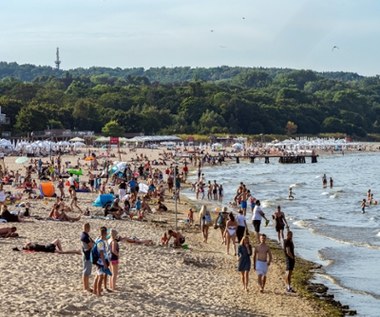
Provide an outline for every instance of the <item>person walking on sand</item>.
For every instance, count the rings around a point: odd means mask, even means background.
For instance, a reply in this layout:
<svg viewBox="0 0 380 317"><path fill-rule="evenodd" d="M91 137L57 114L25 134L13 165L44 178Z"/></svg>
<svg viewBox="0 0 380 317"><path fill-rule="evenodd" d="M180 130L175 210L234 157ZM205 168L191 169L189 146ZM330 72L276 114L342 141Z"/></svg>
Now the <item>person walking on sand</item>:
<svg viewBox="0 0 380 317"><path fill-rule="evenodd" d="M277 210L273 213L272 218L273 219L275 223L275 227L277 234L278 238L278 242L281 243L281 241L284 241L284 231L285 225L288 230L289 228L289 226L285 217L284 211L283 213L281 210L281 206L277 206Z"/></svg>
<svg viewBox="0 0 380 317"><path fill-rule="evenodd" d="M267 226L269 222L269 221L265 216L264 212L262 211L261 206L260 200L256 200L256 202L252 217L252 222L257 240L259 243L260 241L260 227L262 218L264 218L266 221L265 225Z"/></svg>
<svg viewBox="0 0 380 317"><path fill-rule="evenodd" d="M291 293L295 291L291 288L291 279L295 264L295 257L294 250L293 235L292 231L288 231L287 234L287 239L284 240L284 248L286 263L286 273L285 277L286 287L286 291Z"/></svg>
<svg viewBox="0 0 380 317"><path fill-rule="evenodd" d="M94 242L90 237L89 235L90 229L90 224L86 222L83 226L83 231L80 239L82 244L83 266L82 280L83 286L83 290L86 291L92 292L93 291L89 286L89 279L92 271L91 252Z"/></svg>
<svg viewBox="0 0 380 317"><path fill-rule="evenodd" d="M246 220L242 209L240 209L238 214L236 218L238 226L237 227L237 233L236 231L237 237L237 241L239 241L240 242L246 233L247 227Z"/></svg>
<svg viewBox="0 0 380 317"><path fill-rule="evenodd" d="M110 234L111 236L109 245L110 249L110 269L112 273L112 275L110 279L110 286L112 291L116 291L116 284L118 275L119 267L119 251L118 234L116 230L112 228Z"/></svg>
<svg viewBox="0 0 380 317"><path fill-rule="evenodd" d="M260 234L260 244L254 248L254 254L253 258L254 264L254 270L256 271L258 278L258 285L261 293L263 293L266 282L266 276L267 272L272 260L272 255L268 245L266 243L266 235L264 234Z"/></svg>
<svg viewBox="0 0 380 317"><path fill-rule="evenodd" d="M228 221L227 219L226 227L224 235L226 239L226 244L227 254L229 254L229 251L231 242L232 242L234 249L234 254L236 257L236 234L238 225L232 212L230 212L228 216Z"/></svg>
<svg viewBox="0 0 380 317"><path fill-rule="evenodd" d="M202 205L199 215L199 220L202 233L204 240L205 243L207 243L208 237L209 227L212 223L212 220L211 215L206 205Z"/></svg>
<svg viewBox="0 0 380 317"><path fill-rule="evenodd" d="M251 267L251 263L252 247L250 243L249 238L248 236L244 236L240 241L238 248L238 270L241 274L241 278L243 285L244 290L248 293L249 274Z"/></svg>

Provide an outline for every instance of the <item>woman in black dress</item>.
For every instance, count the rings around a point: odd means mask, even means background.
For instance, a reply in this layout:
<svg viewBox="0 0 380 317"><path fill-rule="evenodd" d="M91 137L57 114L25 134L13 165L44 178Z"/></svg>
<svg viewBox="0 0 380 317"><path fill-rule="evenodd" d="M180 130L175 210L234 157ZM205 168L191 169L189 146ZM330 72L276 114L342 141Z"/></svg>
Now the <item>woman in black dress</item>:
<svg viewBox="0 0 380 317"><path fill-rule="evenodd" d="M244 237L243 237L239 244L238 249L238 271L241 272L241 278L243 285L245 291L248 292L249 273L251 268L251 263L252 247L250 243L249 238L250 237L246 236Z"/></svg>

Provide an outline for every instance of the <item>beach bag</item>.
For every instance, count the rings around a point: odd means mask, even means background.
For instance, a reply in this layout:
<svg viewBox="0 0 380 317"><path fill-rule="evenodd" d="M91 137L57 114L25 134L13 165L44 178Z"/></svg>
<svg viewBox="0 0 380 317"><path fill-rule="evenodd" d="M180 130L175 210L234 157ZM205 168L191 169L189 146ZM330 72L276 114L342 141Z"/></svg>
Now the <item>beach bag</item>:
<svg viewBox="0 0 380 317"><path fill-rule="evenodd" d="M223 226L223 216L220 212L216 220L214 225L214 229L215 229L219 228Z"/></svg>
<svg viewBox="0 0 380 317"><path fill-rule="evenodd" d="M97 264L98 260L99 260L100 256L97 246L98 242L103 240L97 240L91 250L91 260L93 264Z"/></svg>
<svg viewBox="0 0 380 317"><path fill-rule="evenodd" d="M217 223L218 227L223 227L224 222L224 218L222 214L220 213L217 219Z"/></svg>

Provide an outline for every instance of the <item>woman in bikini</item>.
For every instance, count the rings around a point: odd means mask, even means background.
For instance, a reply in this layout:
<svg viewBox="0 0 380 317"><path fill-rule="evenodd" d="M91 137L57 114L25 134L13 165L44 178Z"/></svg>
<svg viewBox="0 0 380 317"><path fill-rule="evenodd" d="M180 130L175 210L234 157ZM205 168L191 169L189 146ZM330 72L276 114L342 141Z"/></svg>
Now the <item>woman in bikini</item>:
<svg viewBox="0 0 380 317"><path fill-rule="evenodd" d="M277 206L277 210L273 213L272 218L274 220L275 224L275 228L277 232L278 238L278 242L281 243L281 241L284 241L284 231L285 225L288 230L289 228L289 226L285 217L285 216L284 212L281 211L281 207L279 206Z"/></svg>
<svg viewBox="0 0 380 317"><path fill-rule="evenodd" d="M234 253L236 256L236 246L235 242L236 238L236 233L238 225L232 212L231 212L228 217L228 220L226 224L225 234L226 242L227 254L229 254L230 245L231 241L232 241L234 249Z"/></svg>
<svg viewBox="0 0 380 317"><path fill-rule="evenodd" d="M119 245L118 240L119 240L117 231L115 229L111 229L111 233L110 244L109 243L110 249L110 269L112 273L112 275L110 281L110 286L112 291L115 291L116 287L116 283L118 275L119 257Z"/></svg>

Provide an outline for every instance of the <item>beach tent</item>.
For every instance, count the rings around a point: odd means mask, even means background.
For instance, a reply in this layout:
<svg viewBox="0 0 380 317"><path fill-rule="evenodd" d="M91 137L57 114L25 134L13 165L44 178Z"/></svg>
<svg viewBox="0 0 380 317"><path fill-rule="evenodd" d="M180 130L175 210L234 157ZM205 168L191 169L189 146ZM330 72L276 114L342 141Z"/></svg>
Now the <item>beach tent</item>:
<svg viewBox="0 0 380 317"><path fill-rule="evenodd" d="M53 197L55 194L55 188L53 183L51 182L42 182L40 186L40 191L42 196L47 197Z"/></svg>
<svg viewBox="0 0 380 317"><path fill-rule="evenodd" d="M100 194L95 200L92 204L95 207L103 207L103 208L108 204L112 203L112 202L114 199L114 195L112 194Z"/></svg>

